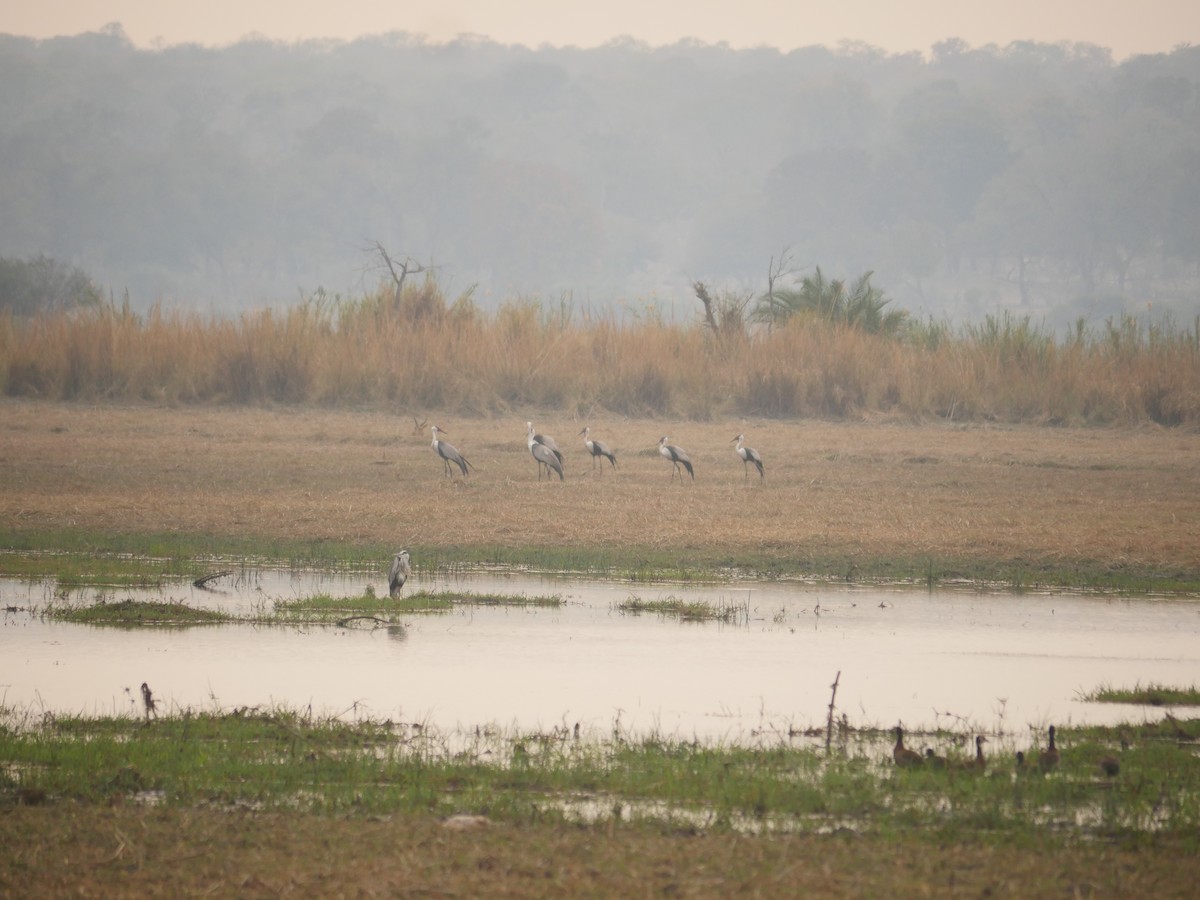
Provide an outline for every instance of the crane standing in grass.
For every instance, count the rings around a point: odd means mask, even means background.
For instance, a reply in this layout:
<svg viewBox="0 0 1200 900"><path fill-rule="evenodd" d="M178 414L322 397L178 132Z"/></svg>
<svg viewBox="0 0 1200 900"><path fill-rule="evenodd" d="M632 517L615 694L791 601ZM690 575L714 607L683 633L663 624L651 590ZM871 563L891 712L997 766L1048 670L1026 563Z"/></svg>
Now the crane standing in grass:
<svg viewBox="0 0 1200 900"><path fill-rule="evenodd" d="M690 458L681 448L667 443L669 437L663 436L658 443L659 451L662 456L673 463L673 467L671 476L672 480L682 464L694 482L694 470ZM682 485L682 472L680 478Z"/></svg>
<svg viewBox="0 0 1200 900"><path fill-rule="evenodd" d="M542 436L534 433L532 423L527 423L527 446L532 456L538 464L538 477L540 482L543 465L547 470L547 478L551 469L559 475L560 481L565 479L561 459L561 454L556 447L552 447L553 439L549 439L551 444L544 443L545 439L537 440Z"/></svg>
<svg viewBox="0 0 1200 900"><path fill-rule="evenodd" d="M532 422L527 422L527 441L531 452L539 464L539 481L540 479L543 465L558 472L561 481L563 476L562 467L563 455L552 437L536 433ZM534 444L538 444L545 448L557 463L556 465L544 461L545 453L535 450Z"/></svg>
<svg viewBox="0 0 1200 900"><path fill-rule="evenodd" d="M615 454L607 445L600 441L590 439L589 435L590 431L590 427L586 427L579 433L584 439L584 444L592 459L594 469L597 458L603 457L608 459L612 467L616 466ZM600 467L601 475L603 471L602 461Z"/></svg>
<svg viewBox="0 0 1200 900"><path fill-rule="evenodd" d="M744 434L739 434L730 442L736 442L735 451L744 463L744 472L748 478L748 464L753 463L756 467L761 480L765 478L764 466L762 458L758 451L753 448L743 446L744 438Z"/></svg>
<svg viewBox="0 0 1200 900"><path fill-rule="evenodd" d="M410 556L408 550L403 549L394 554L388 576L389 596L394 598L398 596L404 584L411 575Z"/></svg>
<svg viewBox="0 0 1200 900"><path fill-rule="evenodd" d="M439 434L444 433L435 425L430 426L432 435L432 450L444 461L444 474L448 477L452 477L451 462L459 467L463 476L466 477L469 469L474 468L459 452L454 446L439 438Z"/></svg>

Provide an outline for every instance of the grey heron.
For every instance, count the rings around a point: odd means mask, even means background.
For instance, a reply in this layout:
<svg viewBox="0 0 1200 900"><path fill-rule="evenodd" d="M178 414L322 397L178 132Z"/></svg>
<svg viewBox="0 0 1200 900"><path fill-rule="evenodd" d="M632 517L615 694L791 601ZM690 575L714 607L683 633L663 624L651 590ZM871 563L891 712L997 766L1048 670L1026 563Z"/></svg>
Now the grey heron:
<svg viewBox="0 0 1200 900"><path fill-rule="evenodd" d="M541 481L542 466L546 467L547 471L553 470L559 475L560 480L564 480L564 474L560 453L549 445L536 439L541 436L535 434L532 423L527 423L527 445L533 457L538 464L538 476Z"/></svg>
<svg viewBox="0 0 1200 900"><path fill-rule="evenodd" d="M658 443L660 455L673 462L672 481L681 464L687 471L694 482L694 472L692 463L689 457L681 448L667 443L669 437L663 436ZM680 478L682 484L682 472Z"/></svg>
<svg viewBox="0 0 1200 900"><path fill-rule="evenodd" d="M397 597L406 581L411 575L410 556L408 550L403 549L394 554L388 576L389 596L393 598Z"/></svg>
<svg viewBox="0 0 1200 900"><path fill-rule="evenodd" d="M735 451L744 463L744 472L748 477L748 464L753 463L756 467L761 479L765 477L764 472L764 466L762 458L758 451L752 448L743 446L744 438L744 434L738 434L731 442L736 442Z"/></svg>
<svg viewBox="0 0 1200 900"><path fill-rule="evenodd" d="M474 468L459 452L454 446L439 438L439 434L444 433L435 425L430 426L432 435L432 450L444 461L444 474L448 477L452 477L451 462L459 467L463 476L467 476L469 468Z"/></svg>
<svg viewBox="0 0 1200 900"><path fill-rule="evenodd" d="M583 437L585 446L591 456L593 463L593 468L598 457L603 457L608 459L612 467L616 466L615 454L607 445L600 441L590 439L589 435L590 431L590 427L585 427L579 434ZM603 465L601 461L600 471L603 472Z"/></svg>

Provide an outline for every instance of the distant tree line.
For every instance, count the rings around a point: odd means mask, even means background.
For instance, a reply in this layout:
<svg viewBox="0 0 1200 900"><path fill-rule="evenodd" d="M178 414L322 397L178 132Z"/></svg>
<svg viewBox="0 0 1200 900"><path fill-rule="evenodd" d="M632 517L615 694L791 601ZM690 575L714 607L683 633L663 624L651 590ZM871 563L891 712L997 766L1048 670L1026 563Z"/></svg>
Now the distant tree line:
<svg viewBox="0 0 1200 900"><path fill-rule="evenodd" d="M41 254L24 260L0 257L0 311L22 316L65 311L79 307L93 307L102 303L105 295L86 272Z"/></svg>
<svg viewBox="0 0 1200 900"><path fill-rule="evenodd" d="M826 274L874 272L899 309L966 319L1007 308L1064 322L1146 309L1192 311L1200 282L1200 47L1115 63L1108 51L1090 45L1021 43L973 48L953 39L936 45L928 58L851 44L783 52L685 42L657 49L626 39L593 49L506 46L473 38L436 46L402 33L352 41L285 44L252 39L219 50L187 45L140 51L114 26L99 33L42 41L0 35L0 257L62 259L143 307L159 300L219 311L298 298L321 288L338 295L373 290L379 276L372 252L379 245L438 270L452 292L469 290L484 308L515 296L569 297L586 305L680 303L694 312L693 282L760 291L768 258L786 248L796 261L794 289ZM771 314L792 310L780 293Z"/></svg>

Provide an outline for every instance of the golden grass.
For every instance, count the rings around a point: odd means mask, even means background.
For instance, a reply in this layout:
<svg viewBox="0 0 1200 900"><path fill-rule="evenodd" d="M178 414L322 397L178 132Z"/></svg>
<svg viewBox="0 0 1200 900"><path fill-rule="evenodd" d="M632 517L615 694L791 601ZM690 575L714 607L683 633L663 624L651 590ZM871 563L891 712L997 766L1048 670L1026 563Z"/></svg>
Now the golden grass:
<svg viewBox="0 0 1200 900"><path fill-rule="evenodd" d="M434 420L477 468L470 478L445 479L428 437L403 415L304 408L184 408L71 404L0 400L0 458L4 464L0 514L12 527L333 541L431 548L516 547L660 550L717 561L839 559L871 569L873 560L907 560L990 570L996 562L1029 567L1193 574L1200 565L1200 435L1156 427L1093 429L734 419L695 421L530 415L539 431L555 436L566 453L566 481L540 481L525 444L525 415L466 419L439 415ZM680 486L654 445L666 433L695 460L696 480ZM618 453L618 469L594 474L578 433L585 423ZM766 460L766 483L746 477L729 441L741 431Z"/></svg>
<svg viewBox="0 0 1200 900"><path fill-rule="evenodd" d="M157 309L142 317L114 307L29 319L0 316L0 386L7 395L60 400L149 401L168 404L273 403L443 411L457 415L504 415L527 406L577 416L599 411L628 416L659 416L700 421L732 416L815 417L1050 423L1200 425L1200 335L1126 319L1059 341L1021 320L1005 318L953 333L944 325L917 325L905 339L888 339L808 319L773 330L726 330L718 337L697 323L670 324L650 316L628 321L518 303L485 317L463 299L448 308L435 285L412 287L397 307L386 292L355 302L312 302L281 311L256 310L231 321Z"/></svg>

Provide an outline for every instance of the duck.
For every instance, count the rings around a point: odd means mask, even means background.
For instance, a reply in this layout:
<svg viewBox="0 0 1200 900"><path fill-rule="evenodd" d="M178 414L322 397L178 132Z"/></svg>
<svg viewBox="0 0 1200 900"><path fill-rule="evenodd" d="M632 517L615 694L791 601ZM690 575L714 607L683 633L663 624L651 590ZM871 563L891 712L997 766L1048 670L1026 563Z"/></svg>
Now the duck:
<svg viewBox="0 0 1200 900"><path fill-rule="evenodd" d="M920 754L904 746L903 739L903 728L898 724L894 729L896 737L896 742L893 752L894 763L898 766L907 768L920 767L923 763L923 759Z"/></svg>
<svg viewBox="0 0 1200 900"><path fill-rule="evenodd" d="M978 735L975 739L976 752L975 756L960 763L959 768L965 771L976 772L983 772L986 768L987 762L983 752L983 744L987 742L987 738L982 735Z"/></svg>
<svg viewBox="0 0 1200 900"><path fill-rule="evenodd" d="M926 746L925 751L924 762L934 768L939 769L945 769L947 766L947 758L936 754L933 748Z"/></svg>
<svg viewBox="0 0 1200 900"><path fill-rule="evenodd" d="M1038 757L1038 767L1041 772L1047 773L1053 770L1058 766L1060 759L1060 754L1056 746L1056 729L1054 725L1050 725L1048 730L1049 738L1049 744L1046 750L1042 751Z"/></svg>

